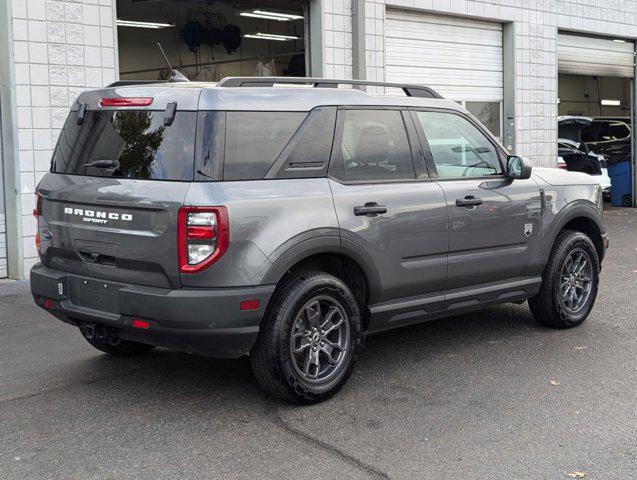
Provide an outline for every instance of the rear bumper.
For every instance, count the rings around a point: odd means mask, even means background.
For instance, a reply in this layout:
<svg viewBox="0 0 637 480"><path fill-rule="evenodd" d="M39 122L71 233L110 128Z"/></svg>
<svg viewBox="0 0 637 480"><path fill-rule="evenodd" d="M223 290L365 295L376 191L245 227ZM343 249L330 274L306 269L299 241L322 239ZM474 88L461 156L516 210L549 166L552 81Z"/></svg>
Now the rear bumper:
<svg viewBox="0 0 637 480"><path fill-rule="evenodd" d="M77 326L88 322L117 328L121 338L138 342L190 351L205 356L227 358L235 358L248 352L256 341L260 323L275 285L233 288L206 289L194 288L169 289L106 281L95 278L79 276L37 264L31 270L31 290L37 304L61 320ZM244 311L240 310L240 302L246 300L259 300L259 307L254 310ZM132 328L133 318L138 318L148 321L149 329Z"/></svg>

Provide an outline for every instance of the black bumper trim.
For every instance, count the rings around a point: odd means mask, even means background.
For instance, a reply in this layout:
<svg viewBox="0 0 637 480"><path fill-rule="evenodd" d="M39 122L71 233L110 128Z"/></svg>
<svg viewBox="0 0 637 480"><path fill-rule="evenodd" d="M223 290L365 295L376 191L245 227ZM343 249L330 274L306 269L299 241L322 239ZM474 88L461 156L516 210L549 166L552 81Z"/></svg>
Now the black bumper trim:
<svg viewBox="0 0 637 480"><path fill-rule="evenodd" d="M180 349L211 357L236 358L248 352L256 340L261 320L276 285L230 288L204 289L194 288L168 289L106 281L72 274L37 264L31 269L31 290L37 304L61 320L77 326L86 322L107 325L119 329L122 338L139 342ZM91 299L91 307L81 306L84 302L78 289L69 287L83 281L103 283L111 298L105 310L95 309L95 298ZM239 305L241 301L259 299L259 309L251 311L241 311ZM151 323L149 330L136 329L131 326L133 317L143 318ZM55 301L55 308L47 308L44 304L45 298Z"/></svg>

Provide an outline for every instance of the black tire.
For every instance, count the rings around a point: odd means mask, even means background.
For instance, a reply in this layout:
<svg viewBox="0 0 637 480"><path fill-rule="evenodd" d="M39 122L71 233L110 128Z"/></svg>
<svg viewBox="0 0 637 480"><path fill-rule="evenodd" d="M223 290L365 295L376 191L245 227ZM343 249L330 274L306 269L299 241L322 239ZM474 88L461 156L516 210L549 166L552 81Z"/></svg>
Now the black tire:
<svg viewBox="0 0 637 480"><path fill-rule="evenodd" d="M324 272L308 272L291 277L277 289L263 320L257 341L251 352L251 364L258 382L269 394L293 403L309 404L323 401L337 392L349 378L362 347L362 328L360 310L350 289L338 278ZM316 366L306 370L308 362L307 356L318 359ZM329 348L332 353L339 351L336 361L324 348ZM313 325L319 325L318 331L312 334ZM322 374L319 359L323 362L324 369ZM294 354L296 347L304 349ZM318 312L318 316L312 317L311 312ZM336 343L340 344L337 350L333 348ZM327 347L321 340L330 343Z"/></svg>
<svg viewBox="0 0 637 480"><path fill-rule="evenodd" d="M535 319L544 326L555 328L569 328L577 326L585 321L593 307L598 289L600 266L598 256L593 243L586 234L576 231L564 230L556 239L542 277L542 285L538 294L528 300L530 309ZM581 301L581 305L575 302L577 308L569 308L568 300L564 300L564 289L573 289L577 287L577 278L573 279L573 275L569 275L567 262L575 256L580 257L580 253L590 264L590 286L587 297ZM565 279L570 276L570 281Z"/></svg>
<svg viewBox="0 0 637 480"><path fill-rule="evenodd" d="M85 340L96 349L113 356L131 356L148 353L155 348L155 346L126 340L109 338L108 335L100 335L94 334L91 336L87 334L87 330L81 326L80 331Z"/></svg>

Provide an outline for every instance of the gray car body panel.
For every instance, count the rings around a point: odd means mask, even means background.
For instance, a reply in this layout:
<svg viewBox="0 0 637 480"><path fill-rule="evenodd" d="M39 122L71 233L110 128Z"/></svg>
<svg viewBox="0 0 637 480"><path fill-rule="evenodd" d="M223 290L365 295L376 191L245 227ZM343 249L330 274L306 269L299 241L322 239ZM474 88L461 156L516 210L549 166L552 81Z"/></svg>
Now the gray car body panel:
<svg viewBox="0 0 637 480"><path fill-rule="evenodd" d="M216 263L201 273L194 275L182 275L183 286L221 286L258 285L263 283L272 265L294 247L308 240L331 237L337 242L339 235L338 226L329 185L326 177L305 179L214 182L193 183L185 199L185 205L227 206L230 223L230 247L225 255ZM265 281L277 283L278 278Z"/></svg>
<svg viewBox="0 0 637 480"><path fill-rule="evenodd" d="M603 235L605 231L599 208L599 187L587 175L553 169L535 169L531 179L512 181L503 176L446 180L433 178L401 182L347 184L330 177L241 181L204 181L178 182L87 177L48 173L37 187L45 206L40 226L52 236L42 239L42 264L33 268L34 295L47 295L63 303L56 315L75 324L84 320L122 327L129 339L145 340L141 334L127 329L132 314L157 320L157 344L175 346L207 355L232 357L247 352L256 338L260 322L276 285L294 265L318 253L346 256L359 266L367 282L368 332L375 332L504 302L524 300L537 293L553 241L567 222L580 216L592 220ZM179 111L308 111L320 106L391 107L410 109L442 109L471 116L455 102L437 99L370 95L354 89L270 88L217 88L205 83L120 86L82 93L72 107L76 111L82 103L90 109L101 109L99 99L114 97L153 97L152 105L134 110L161 110L174 101ZM217 262L198 274L178 273L176 214L181 206L225 206L230 226L229 249ZM106 291L115 291L116 304L126 306L118 314L76 307L63 293L56 296L57 283L95 282L103 279ZM105 226L95 226L64 215L64 208L93 208L134 214L133 223L112 222ZM352 208L372 201L387 207L387 213L377 216L355 216ZM82 260L81 251L107 258L113 252L118 265L98 265ZM456 207L455 200L469 195L479 196L485 202L478 208ZM247 296L261 301L255 313L239 312L238 302ZM491 134L485 131L504 159L506 153Z"/></svg>

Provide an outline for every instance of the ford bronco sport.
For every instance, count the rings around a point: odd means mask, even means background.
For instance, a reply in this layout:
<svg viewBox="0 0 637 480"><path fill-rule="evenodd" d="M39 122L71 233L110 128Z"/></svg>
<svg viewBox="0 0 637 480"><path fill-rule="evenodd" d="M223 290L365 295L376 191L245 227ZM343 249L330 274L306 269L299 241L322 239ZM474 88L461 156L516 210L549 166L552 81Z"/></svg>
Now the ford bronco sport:
<svg viewBox="0 0 637 480"><path fill-rule="evenodd" d="M346 382L360 353L364 335L502 303L528 301L533 316L543 325L558 328L576 327L588 317L597 295L600 267L608 241L602 219L602 190L590 176L556 169L533 169L526 158L509 156L493 136L463 108L423 86L299 78L227 78L216 84L180 83L117 85L81 94L73 106L54 151L50 170L37 187L38 248L41 261L31 270L31 288L36 303L61 320L75 326L93 347L113 355L140 354L162 345L207 356L233 358L249 353L257 381L271 394L293 402L312 403L331 396ZM334 88L340 83L398 87L404 95L373 95L353 88Z"/></svg>

